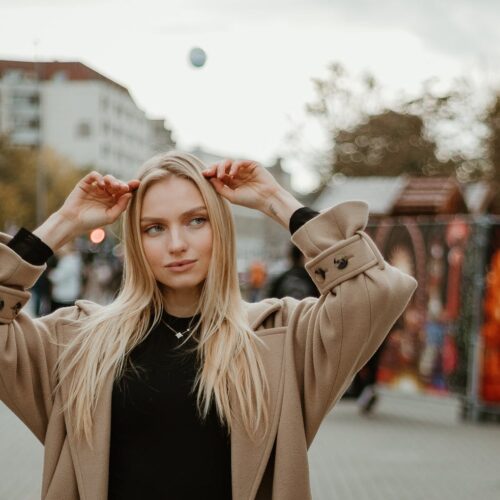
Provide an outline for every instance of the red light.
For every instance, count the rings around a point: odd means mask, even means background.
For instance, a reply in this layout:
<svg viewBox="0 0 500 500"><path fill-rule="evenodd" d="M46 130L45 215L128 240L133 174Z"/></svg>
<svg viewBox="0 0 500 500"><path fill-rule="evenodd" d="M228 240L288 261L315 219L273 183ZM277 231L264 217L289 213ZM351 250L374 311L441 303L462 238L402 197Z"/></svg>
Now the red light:
<svg viewBox="0 0 500 500"><path fill-rule="evenodd" d="M92 230L90 234L90 239L92 243L97 244L101 243L105 238L106 236L105 230L101 228L97 228L97 229Z"/></svg>

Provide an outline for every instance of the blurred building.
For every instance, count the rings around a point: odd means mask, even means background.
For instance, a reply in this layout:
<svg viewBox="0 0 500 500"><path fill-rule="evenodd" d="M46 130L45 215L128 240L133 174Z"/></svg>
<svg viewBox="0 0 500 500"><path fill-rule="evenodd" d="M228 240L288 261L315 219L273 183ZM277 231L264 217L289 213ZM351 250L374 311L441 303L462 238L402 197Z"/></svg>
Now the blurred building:
<svg viewBox="0 0 500 500"><path fill-rule="evenodd" d="M370 213L373 219L384 216L463 214L500 214L500 204L498 186L491 182L478 182L462 184L452 177L414 177L404 175L395 177L380 177L376 176L356 177L334 176L312 203L315 209L322 210L348 200L362 200L368 204Z"/></svg>
<svg viewBox="0 0 500 500"><path fill-rule="evenodd" d="M402 191L406 183L406 178L402 177L379 177L375 176L365 177L348 177L341 175L337 175L332 178L313 203L313 208L320 211L344 202L352 200L363 200L369 205L370 215L376 215L389 214L396 198Z"/></svg>
<svg viewBox="0 0 500 500"><path fill-rule="evenodd" d="M170 130L165 129L163 120L150 120L134 101L127 88L79 62L44 62L0 60L0 133L7 135L15 145L34 147L49 146L78 165L93 168L125 177L131 175L143 161L157 151L170 149L175 145Z"/></svg>
<svg viewBox="0 0 500 500"><path fill-rule="evenodd" d="M152 134L151 141L151 145L154 153L159 153L168 151L175 148L176 144L172 136L172 130L166 127L164 119L149 119Z"/></svg>

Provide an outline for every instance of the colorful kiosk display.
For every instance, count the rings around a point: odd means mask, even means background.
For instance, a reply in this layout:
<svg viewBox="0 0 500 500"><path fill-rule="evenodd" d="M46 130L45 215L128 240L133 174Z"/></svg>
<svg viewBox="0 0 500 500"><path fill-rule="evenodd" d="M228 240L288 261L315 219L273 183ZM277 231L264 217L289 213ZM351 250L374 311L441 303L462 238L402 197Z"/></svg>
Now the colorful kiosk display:
<svg viewBox="0 0 500 500"><path fill-rule="evenodd" d="M411 302L388 336L381 350L377 382L408 392L425 392L438 394L457 393L463 396L464 415L477 419L484 413L500 413L500 219L489 216L470 216L457 215L449 216L384 218L367 229L390 263L414 276L419 281L419 286Z"/></svg>

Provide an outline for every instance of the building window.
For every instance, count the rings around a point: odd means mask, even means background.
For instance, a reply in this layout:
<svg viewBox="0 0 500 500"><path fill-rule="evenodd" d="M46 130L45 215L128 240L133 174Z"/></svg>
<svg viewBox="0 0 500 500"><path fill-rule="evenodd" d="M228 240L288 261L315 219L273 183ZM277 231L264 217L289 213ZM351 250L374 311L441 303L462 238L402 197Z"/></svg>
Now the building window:
<svg viewBox="0 0 500 500"><path fill-rule="evenodd" d="M91 136L91 128L89 123L87 122L81 122L77 125L77 129L76 132L77 136L82 138Z"/></svg>
<svg viewBox="0 0 500 500"><path fill-rule="evenodd" d="M52 76L52 80L60 82L62 81L66 81L68 78L68 76L65 70L57 70Z"/></svg>
<svg viewBox="0 0 500 500"><path fill-rule="evenodd" d="M107 110L109 106L109 102L108 98L103 96L100 101L101 108L104 112L105 111Z"/></svg>
<svg viewBox="0 0 500 500"><path fill-rule="evenodd" d="M4 72L4 79L10 82L16 81L17 82L22 80L24 75L22 70L18 69L9 69Z"/></svg>
<svg viewBox="0 0 500 500"><path fill-rule="evenodd" d="M25 105L28 101L27 97L25 94L19 93L13 93L12 96L12 103L16 106L21 106Z"/></svg>

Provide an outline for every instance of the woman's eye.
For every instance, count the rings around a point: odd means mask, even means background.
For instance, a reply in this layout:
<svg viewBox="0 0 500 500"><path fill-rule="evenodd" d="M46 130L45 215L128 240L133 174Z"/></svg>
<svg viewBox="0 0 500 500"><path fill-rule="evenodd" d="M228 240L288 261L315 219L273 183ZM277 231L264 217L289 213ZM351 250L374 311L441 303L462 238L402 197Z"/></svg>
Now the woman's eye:
<svg viewBox="0 0 500 500"><path fill-rule="evenodd" d="M163 229L161 225L156 224L145 229L145 232L148 234L153 234L157 233L161 230Z"/></svg>
<svg viewBox="0 0 500 500"><path fill-rule="evenodd" d="M203 224L207 219L203 217L198 217L191 219L191 221L189 222L193 223L193 222L195 223L191 225L199 226Z"/></svg>

